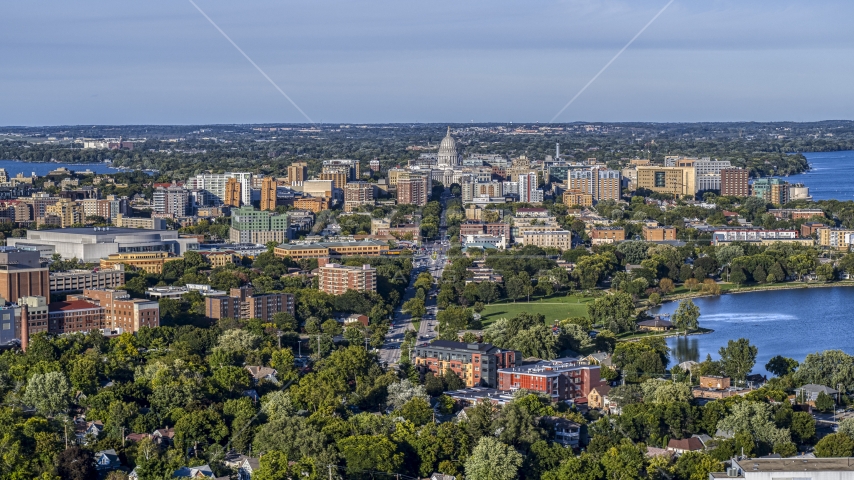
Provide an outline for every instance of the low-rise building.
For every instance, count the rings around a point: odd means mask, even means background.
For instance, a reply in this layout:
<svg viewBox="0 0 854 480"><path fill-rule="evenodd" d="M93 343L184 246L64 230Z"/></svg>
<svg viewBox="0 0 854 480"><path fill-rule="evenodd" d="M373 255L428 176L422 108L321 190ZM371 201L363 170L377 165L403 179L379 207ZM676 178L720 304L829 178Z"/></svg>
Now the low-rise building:
<svg viewBox="0 0 854 480"><path fill-rule="evenodd" d="M72 291L81 291L85 289L106 289L117 288L125 283L125 273L121 264L113 269L98 269L93 271L85 270L72 270L64 272L51 272L49 276L50 293L58 293Z"/></svg>
<svg viewBox="0 0 854 480"><path fill-rule="evenodd" d="M817 234L817 241L819 246L840 250L847 250L854 242L854 229L836 228L819 228L816 230Z"/></svg>
<svg viewBox="0 0 854 480"><path fill-rule="evenodd" d="M562 417L552 416L545 416L540 419L542 423L554 432L554 442L565 447L577 448L580 443L580 437L581 425L577 423Z"/></svg>
<svg viewBox="0 0 854 480"><path fill-rule="evenodd" d="M590 236L592 245L597 245L617 243L621 242L625 240L625 229L622 227L597 226L590 229Z"/></svg>
<svg viewBox="0 0 854 480"><path fill-rule="evenodd" d="M316 259L332 257L353 256L375 256L386 255L389 251L389 247L388 243L373 241L365 241L355 242L329 242L305 244L284 244L280 245L274 249L274 254L279 258L288 257L294 260L307 259Z"/></svg>
<svg viewBox="0 0 854 480"><path fill-rule="evenodd" d="M553 360L540 361L536 363L508 368L503 368L498 371L498 389L513 391L523 389L539 392L549 397L554 401L570 400L574 401L581 400L586 401L587 396L592 388L601 384L599 365L591 365L585 360L578 358L566 357Z"/></svg>
<svg viewBox="0 0 854 480"><path fill-rule="evenodd" d="M122 265L142 270L148 273L157 274L162 274L164 264L168 261L179 260L183 257L176 257L164 252L152 252L148 253L124 253L110 254L105 258L100 260L100 269L110 269L123 268Z"/></svg>
<svg viewBox="0 0 854 480"><path fill-rule="evenodd" d="M141 299L132 299L126 291L109 289L85 289L82 294L69 296L69 300L83 300L102 307L104 311L104 323L103 328L118 332L137 332L143 327L154 328L160 326L159 305L157 301Z"/></svg>
<svg viewBox="0 0 854 480"><path fill-rule="evenodd" d="M676 240L676 228L671 226L659 226L655 227L643 226L642 232L644 240L648 242L654 242L671 241Z"/></svg>
<svg viewBox="0 0 854 480"><path fill-rule="evenodd" d="M206 317L213 319L229 318L240 319L258 318L268 323L276 313L284 312L291 315L295 315L295 295L286 293L282 294L255 294L252 288L245 287L232 289L227 296L205 296Z"/></svg>
<svg viewBox="0 0 854 480"><path fill-rule="evenodd" d="M424 372L429 371L437 375L442 375L449 370L458 375L464 382L467 387L485 386L494 388L498 383L498 372L500 368L513 367L521 360L520 352L509 350L504 350L487 343L470 343L441 340L437 340L432 343L417 345L415 351L415 365Z"/></svg>
<svg viewBox="0 0 854 480"><path fill-rule="evenodd" d="M522 231L519 242L523 245L533 245L542 248L556 248L562 250L567 250L572 248L572 236L570 231L566 230L556 230L554 231Z"/></svg>
<svg viewBox="0 0 854 480"><path fill-rule="evenodd" d="M733 479L752 480L803 479L818 480L849 480L854 479L854 457L830 458L819 458L803 456L788 458L734 458L729 469L724 472L713 472L709 474L709 480Z"/></svg>

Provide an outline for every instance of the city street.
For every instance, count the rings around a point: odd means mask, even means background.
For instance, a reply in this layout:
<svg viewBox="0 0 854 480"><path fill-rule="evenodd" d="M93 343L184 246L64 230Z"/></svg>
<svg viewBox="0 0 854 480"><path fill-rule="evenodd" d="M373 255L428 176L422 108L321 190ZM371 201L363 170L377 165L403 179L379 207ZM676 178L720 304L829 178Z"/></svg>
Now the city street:
<svg viewBox="0 0 854 480"><path fill-rule="evenodd" d="M415 295L414 283L418 275L428 271L434 278L435 284L425 301L426 313L422 319L417 338L418 343L431 340L436 337L437 319L437 303L434 294L438 292L438 285L447 261L447 254L450 244L447 234L447 226L443 208L440 224L438 240L423 243L424 251L420 251L412 256L413 268L410 283L401 302L401 306ZM414 330L411 316L401 311L400 305L395 311L392 323L384 343L379 352L381 362L389 366L396 365L400 360L401 352L400 348L407 330ZM443 205L451 197L450 193L447 188L441 199Z"/></svg>

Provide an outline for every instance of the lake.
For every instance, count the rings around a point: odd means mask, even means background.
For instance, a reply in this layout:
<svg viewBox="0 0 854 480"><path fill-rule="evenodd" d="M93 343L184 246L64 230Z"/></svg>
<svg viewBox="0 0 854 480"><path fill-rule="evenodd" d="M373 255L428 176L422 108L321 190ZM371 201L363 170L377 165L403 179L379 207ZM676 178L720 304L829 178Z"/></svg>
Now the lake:
<svg viewBox="0 0 854 480"><path fill-rule="evenodd" d="M693 301L701 309L700 326L715 330L709 334L668 338L668 344L671 349L671 366L686 360L702 361L708 353L717 360L720 347L725 346L728 340L746 339L759 348L754 373L765 373L764 365L774 356L781 355L803 361L807 354L830 349L839 349L854 355L854 316L849 308L849 303L854 297L854 289L850 287L821 288L765 291L698 298ZM670 302L650 311L654 313L673 313L679 302Z"/></svg>
<svg viewBox="0 0 854 480"><path fill-rule="evenodd" d="M96 173L116 173L118 170L105 163L91 164L75 164L42 162L27 162L15 160L0 160L0 168L4 168L10 177L15 177L19 173L23 173L24 176L30 176L33 172L39 176L43 176L53 170L63 167L76 171L83 171L88 169Z"/></svg>
<svg viewBox="0 0 854 480"><path fill-rule="evenodd" d="M809 172L782 178L790 183L802 183L810 188L810 193L814 200L827 200L834 199L842 201L849 200L854 200L854 183L847 180L854 177L854 151L840 151L836 152L803 153L812 168Z"/></svg>

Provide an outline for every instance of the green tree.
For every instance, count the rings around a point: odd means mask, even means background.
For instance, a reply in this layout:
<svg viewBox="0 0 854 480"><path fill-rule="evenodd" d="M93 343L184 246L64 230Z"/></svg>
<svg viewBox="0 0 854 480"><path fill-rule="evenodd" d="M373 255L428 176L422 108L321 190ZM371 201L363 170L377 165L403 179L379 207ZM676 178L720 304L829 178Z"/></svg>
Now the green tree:
<svg viewBox="0 0 854 480"><path fill-rule="evenodd" d="M793 412L790 430L795 441L800 444L811 443L816 433L816 423L812 415L807 412Z"/></svg>
<svg viewBox="0 0 854 480"><path fill-rule="evenodd" d="M395 444L383 435L354 435L339 440L337 445L346 463L348 473L355 476L363 472L374 471L393 473L399 470L403 463L404 455L398 452Z"/></svg>
<svg viewBox="0 0 854 480"><path fill-rule="evenodd" d="M710 472L719 472L723 471L723 464L706 453L697 451L687 452L680 455L674 467L676 473L680 479L691 480L708 480Z"/></svg>
<svg viewBox="0 0 854 480"><path fill-rule="evenodd" d="M90 450L76 445L62 451L57 457L57 472L63 480L88 480L94 478L98 478L98 474L94 458L94 453Z"/></svg>
<svg viewBox="0 0 854 480"><path fill-rule="evenodd" d="M511 447L491 437L484 437L480 439L465 464L465 470L466 478L470 480L513 480L517 478L519 469L523 462L523 456Z"/></svg>
<svg viewBox="0 0 854 480"><path fill-rule="evenodd" d="M778 355L769 360L765 367L766 370L778 377L782 377L793 373L797 369L799 364L796 360Z"/></svg>
<svg viewBox="0 0 854 480"><path fill-rule="evenodd" d="M691 299L680 301L679 305L674 313L671 317L674 325L677 329L684 330L687 332L696 330L699 326L700 309L694 303Z"/></svg>
<svg viewBox="0 0 854 480"><path fill-rule="evenodd" d="M756 346L750 345L749 340L744 338L736 340L729 340L726 347L720 347L719 354L721 358L720 363L725 374L737 381L743 382L753 367L755 363L758 350Z"/></svg>
<svg viewBox="0 0 854 480"><path fill-rule="evenodd" d="M814 452L817 457L849 457L854 456L854 439L848 435L841 433L832 433L822 438L816 445Z"/></svg>
<svg viewBox="0 0 854 480"><path fill-rule="evenodd" d="M606 295L598 298L588 304L588 313L593 322L599 324L603 324L606 329L610 330L614 333L620 333L624 331L630 331L634 329L634 324L635 312L634 303L631 296L626 293L618 293L611 295Z"/></svg>
<svg viewBox="0 0 854 480"><path fill-rule="evenodd" d="M60 372L50 372L42 374L36 374L30 377L24 395L22 399L25 404L35 407L38 412L44 415L49 416L65 411L68 407L70 401L71 387L64 374Z"/></svg>
<svg viewBox="0 0 854 480"><path fill-rule="evenodd" d="M822 391L817 396L815 402L815 406L819 411L826 412L832 411L835 407L835 403L834 398Z"/></svg>
<svg viewBox="0 0 854 480"><path fill-rule="evenodd" d="M252 473L252 477L257 480L287 480L292 478L289 474L289 466L287 456L282 452L274 450L266 452L259 460L260 467L258 471Z"/></svg>

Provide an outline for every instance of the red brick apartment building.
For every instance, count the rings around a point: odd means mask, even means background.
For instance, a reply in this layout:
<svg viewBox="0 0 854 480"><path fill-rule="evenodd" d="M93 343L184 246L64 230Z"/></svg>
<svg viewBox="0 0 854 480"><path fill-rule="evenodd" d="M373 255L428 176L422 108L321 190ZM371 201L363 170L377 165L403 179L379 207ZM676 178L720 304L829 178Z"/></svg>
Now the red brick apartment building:
<svg viewBox="0 0 854 480"><path fill-rule="evenodd" d="M430 371L438 375L443 375L447 370L451 370L461 378L467 387L486 386L494 388L497 384L497 375L500 368L513 367L521 360L521 353L516 351L500 349L488 343L470 343L441 340L437 340L431 343L416 346L415 359L415 365L425 372Z"/></svg>
<svg viewBox="0 0 854 480"><path fill-rule="evenodd" d="M268 322L277 313L283 312L295 315L295 296L291 294L271 294L255 295L252 288L243 287L231 289L228 296L209 296L205 298L206 317L213 319L227 318L244 319L257 318Z"/></svg>
<svg viewBox="0 0 854 480"><path fill-rule="evenodd" d="M473 221L468 221L460 224L460 237L468 235L477 235L484 234L504 238L506 242L509 242L511 238L511 230L509 224L501 223L485 223Z"/></svg>
<svg viewBox="0 0 854 480"><path fill-rule="evenodd" d="M602 384L600 377L600 367L596 365L590 365L586 360L568 357L559 359L543 361L533 364L501 369L498 372L498 389L504 391L514 391L520 389L526 389L539 392L551 397L553 401L574 400L585 400L590 390Z"/></svg>

